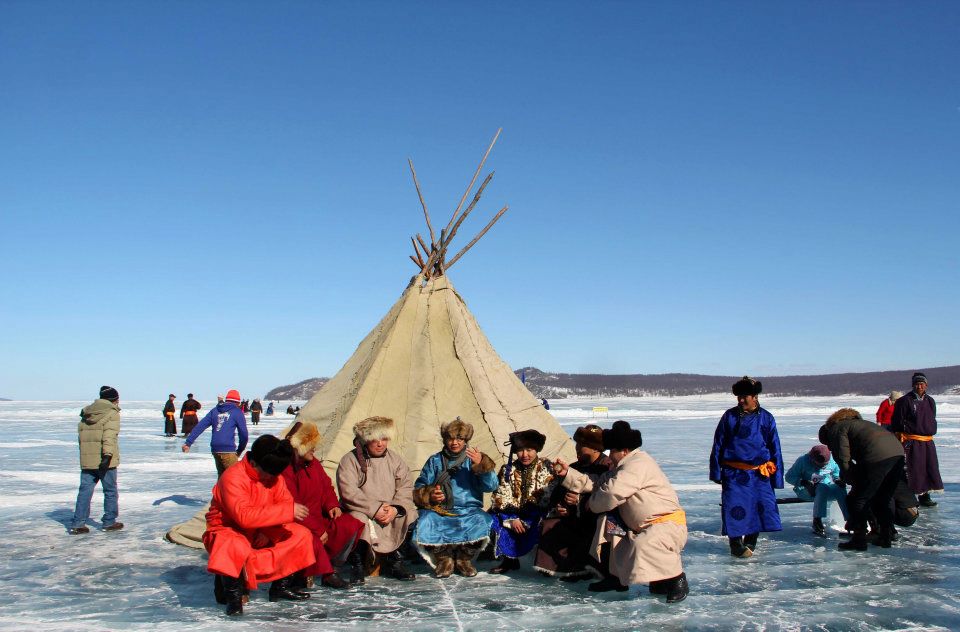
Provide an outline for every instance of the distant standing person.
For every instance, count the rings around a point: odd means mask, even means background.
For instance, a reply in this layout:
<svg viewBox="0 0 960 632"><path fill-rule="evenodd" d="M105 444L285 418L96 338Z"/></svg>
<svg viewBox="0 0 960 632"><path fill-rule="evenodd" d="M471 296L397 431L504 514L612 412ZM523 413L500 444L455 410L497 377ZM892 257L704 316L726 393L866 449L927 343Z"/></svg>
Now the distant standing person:
<svg viewBox="0 0 960 632"><path fill-rule="evenodd" d="M255 426L259 424L260 417L263 410L262 404L258 398L255 398L250 406L251 418L252 424Z"/></svg>
<svg viewBox="0 0 960 632"><path fill-rule="evenodd" d="M782 454L775 420L772 414L759 406L758 396L762 391L762 382L745 376L731 387L739 404L724 413L716 429L710 460L710 480L722 485L722 533L728 537L731 555L745 558L753 555L760 531L769 532L782 530L774 489L784 487Z"/></svg>
<svg viewBox="0 0 960 632"><path fill-rule="evenodd" d="M192 445L207 427L212 427L210 447L214 458L219 479L228 468L236 463L246 447L248 436L245 417L239 407L240 396L238 391L231 389L227 394L225 402L219 404L206 415L196 426L187 438L182 448L183 453L189 452Z"/></svg>
<svg viewBox="0 0 960 632"><path fill-rule="evenodd" d="M187 398L181 406L180 412L181 426L182 431L185 436L189 435L198 423L198 412L202 407L200 403L194 399L193 393L188 393Z"/></svg>
<svg viewBox="0 0 960 632"><path fill-rule="evenodd" d="M122 529L124 525L116 520L118 516L117 468L120 461L118 437L120 429L119 393L111 386L103 386L100 390L98 399L83 409L78 427L78 437L80 453L81 480L72 523L69 533L73 535L90 533L85 523L89 517L92 497L97 481L102 484L104 499L104 513L102 517L102 530L115 531Z"/></svg>
<svg viewBox="0 0 960 632"><path fill-rule="evenodd" d="M163 412L165 419L165 435L168 437L176 436L177 432L176 425L176 407L174 403L176 396L173 394L169 394L168 399L163 408Z"/></svg>
<svg viewBox="0 0 960 632"><path fill-rule="evenodd" d="M882 401L876 413L876 420L879 425L883 426L889 430L896 400L902 396L902 392L894 390L890 392L889 396Z"/></svg>
<svg viewBox="0 0 960 632"><path fill-rule="evenodd" d="M915 372L912 377L913 390L896 401L891 421L891 430L896 433L904 448L908 483L912 491L917 494L920 504L925 507L932 507L938 504L930 498L930 491L943 491L943 484L939 469L937 451L933 439L937 432L936 411L936 404L933 398L927 394L927 377L921 372Z"/></svg>

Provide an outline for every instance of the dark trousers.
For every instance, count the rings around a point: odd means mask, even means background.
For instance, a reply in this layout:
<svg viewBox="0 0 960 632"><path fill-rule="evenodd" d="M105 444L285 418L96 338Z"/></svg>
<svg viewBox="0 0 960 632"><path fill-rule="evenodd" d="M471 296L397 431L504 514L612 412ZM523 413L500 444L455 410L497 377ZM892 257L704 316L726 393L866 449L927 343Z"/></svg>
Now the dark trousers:
<svg viewBox="0 0 960 632"><path fill-rule="evenodd" d="M856 464L851 489L847 497L848 510L850 515L849 528L853 531L862 531L866 529L868 518L872 512L881 528L891 527L893 523L892 499L904 472L904 457L900 456L873 463Z"/></svg>

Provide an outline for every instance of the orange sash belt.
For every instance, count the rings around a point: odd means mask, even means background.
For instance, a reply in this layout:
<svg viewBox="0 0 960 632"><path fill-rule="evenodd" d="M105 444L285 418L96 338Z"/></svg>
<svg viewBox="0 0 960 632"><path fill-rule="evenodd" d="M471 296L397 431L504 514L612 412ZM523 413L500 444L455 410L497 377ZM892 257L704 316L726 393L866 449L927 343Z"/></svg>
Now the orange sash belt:
<svg viewBox="0 0 960 632"><path fill-rule="evenodd" d="M185 411L181 414L184 415L190 415L197 416L197 411L193 410L189 410L191 411Z"/></svg>
<svg viewBox="0 0 960 632"><path fill-rule="evenodd" d="M759 465L754 465L737 461L722 461L722 465L728 466L736 469L745 470L757 470L762 476L769 477L777 471L776 463L769 461Z"/></svg>
<svg viewBox="0 0 960 632"><path fill-rule="evenodd" d="M174 418L175 414L174 412L166 412L165 414L167 418L167 419L171 420Z"/></svg>
<svg viewBox="0 0 960 632"><path fill-rule="evenodd" d="M658 523L672 522L685 527L686 525L685 511L681 509L655 517L646 521L641 525L641 529Z"/></svg>
<svg viewBox="0 0 960 632"><path fill-rule="evenodd" d="M899 440L903 443L909 440L928 442L933 440L933 436L923 435L918 435L906 433L895 433Z"/></svg>

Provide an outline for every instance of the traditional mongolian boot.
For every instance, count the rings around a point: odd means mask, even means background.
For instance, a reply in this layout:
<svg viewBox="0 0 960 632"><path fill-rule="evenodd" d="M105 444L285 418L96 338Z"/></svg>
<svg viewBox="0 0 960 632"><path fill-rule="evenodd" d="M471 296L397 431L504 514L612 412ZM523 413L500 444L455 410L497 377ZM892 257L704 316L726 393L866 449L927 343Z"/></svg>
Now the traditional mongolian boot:
<svg viewBox="0 0 960 632"><path fill-rule="evenodd" d="M309 593L304 592L294 589L291 585L291 575L274 581L271 585L268 593L269 601L273 602L281 600L285 600L300 601L309 599Z"/></svg>
<svg viewBox="0 0 960 632"><path fill-rule="evenodd" d="M336 589L341 589L349 587L350 584L339 576L336 572L335 572L324 575L321 580L322 585Z"/></svg>
<svg viewBox="0 0 960 632"><path fill-rule="evenodd" d="M519 559L505 556L501 563L496 567L492 568L489 572L493 574L505 574L520 569L520 564Z"/></svg>
<svg viewBox="0 0 960 632"><path fill-rule="evenodd" d="M819 536L825 536L826 534L825 527L823 523L822 518L818 517L813 517L813 525L812 527L813 533Z"/></svg>
<svg viewBox="0 0 960 632"><path fill-rule="evenodd" d="M688 584L685 573L681 573L679 576L665 581L666 583L666 603L672 603L680 602L685 599L689 592Z"/></svg>
<svg viewBox="0 0 960 632"><path fill-rule="evenodd" d="M753 533L744 536L744 544L750 551L752 555L756 551L759 533Z"/></svg>
<svg viewBox="0 0 960 632"><path fill-rule="evenodd" d="M221 584L226 606L226 614L229 616L238 616L243 614L243 587L241 578L235 578L224 575L218 575L221 580Z"/></svg>
<svg viewBox="0 0 960 632"><path fill-rule="evenodd" d="M347 558L347 564L350 569L350 584L364 584L366 573L365 559L368 545L362 540L357 542L357 545Z"/></svg>
<svg viewBox="0 0 960 632"><path fill-rule="evenodd" d="M381 573L398 580L407 581L415 579L416 575L405 569L403 555L399 550L396 550L384 557L384 564Z"/></svg>
<svg viewBox="0 0 960 632"><path fill-rule="evenodd" d="M938 503L932 499L929 492L927 492L918 496L918 500L920 504L925 507L935 507Z"/></svg>
<svg viewBox="0 0 960 632"><path fill-rule="evenodd" d="M453 551L451 546L438 546L431 552L435 561L434 575L438 578L447 578L452 574L454 567Z"/></svg>
<svg viewBox="0 0 960 632"><path fill-rule="evenodd" d="M667 594L667 586L672 580L661 580L650 582L649 587L649 592L652 594Z"/></svg>
<svg viewBox="0 0 960 632"><path fill-rule="evenodd" d="M624 586L616 576L608 575L597 582L592 583L588 585L588 591L593 592L606 592L611 591L624 592L628 590L628 586Z"/></svg>
<svg viewBox="0 0 960 632"><path fill-rule="evenodd" d="M852 537L848 541L839 543L837 548L840 550L866 551L868 547L866 532L863 528L853 531Z"/></svg>
<svg viewBox="0 0 960 632"><path fill-rule="evenodd" d="M884 525L879 527L876 537L873 542L876 546L883 548L891 548L893 540L892 530L893 532L893 527Z"/></svg>
<svg viewBox="0 0 960 632"><path fill-rule="evenodd" d="M740 537L730 537L729 542L731 554L734 556L742 558L750 558L754 552L744 544L744 539L741 535Z"/></svg>
<svg viewBox="0 0 960 632"><path fill-rule="evenodd" d="M227 603L227 599L226 594L223 587L222 580L222 576L218 574L214 574L214 591L215 599L218 604L224 605Z"/></svg>
<svg viewBox="0 0 960 632"><path fill-rule="evenodd" d="M477 575L477 571L472 562L475 556L479 551L479 546L461 545L455 551L455 569L458 574L465 577L473 577Z"/></svg>

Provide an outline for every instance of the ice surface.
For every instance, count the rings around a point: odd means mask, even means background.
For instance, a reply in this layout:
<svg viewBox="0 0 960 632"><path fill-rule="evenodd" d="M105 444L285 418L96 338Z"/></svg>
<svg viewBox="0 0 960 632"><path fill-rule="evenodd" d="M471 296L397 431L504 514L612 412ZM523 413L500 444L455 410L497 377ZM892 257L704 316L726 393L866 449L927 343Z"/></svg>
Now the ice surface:
<svg viewBox="0 0 960 632"><path fill-rule="evenodd" d="M960 630L959 581L960 561L960 396L938 396L940 429L937 444L946 491L937 508L925 510L915 527L901 530L901 541L889 550L874 548L864 554L838 552L836 532L826 540L810 534L810 504L780 506L785 530L762 536L757 556L748 560L732 559L720 531L719 487L707 481L707 458L715 425L722 411L734 403L729 396L690 397L551 401L551 411L570 432L591 419L603 425L624 417L642 429L645 445L674 483L688 516L690 537L683 557L692 592L686 602L669 606L637 585L627 593L595 595L587 592L585 583L567 584L533 574L527 559L517 576L481 575L472 579L438 580L423 576L408 584L372 577L365 586L344 591L319 589L304 603L269 603L264 589L253 595L241 621L230 620L230 630L375 629L457 630L619 629L712 630L804 629L819 630ZM0 421L6 432L0 447L0 550L6 558L0 568L0 628L15 630L120 630L163 629L222 630L226 623L223 608L214 602L204 553L165 542L162 536L171 525L189 519L207 499L216 477L204 436L187 456L179 451L183 440L163 437L162 402L124 402L119 479L122 532L67 536L78 483L77 413L87 402L72 402L0 402ZM881 397L767 398L760 401L776 416L787 465L816 442L817 429L830 411L851 405L871 419ZM283 413L251 428L252 437L282 429L291 419ZM96 491L91 513L97 521L102 511L102 494ZM609 414L593 419L593 406L608 406Z"/></svg>

